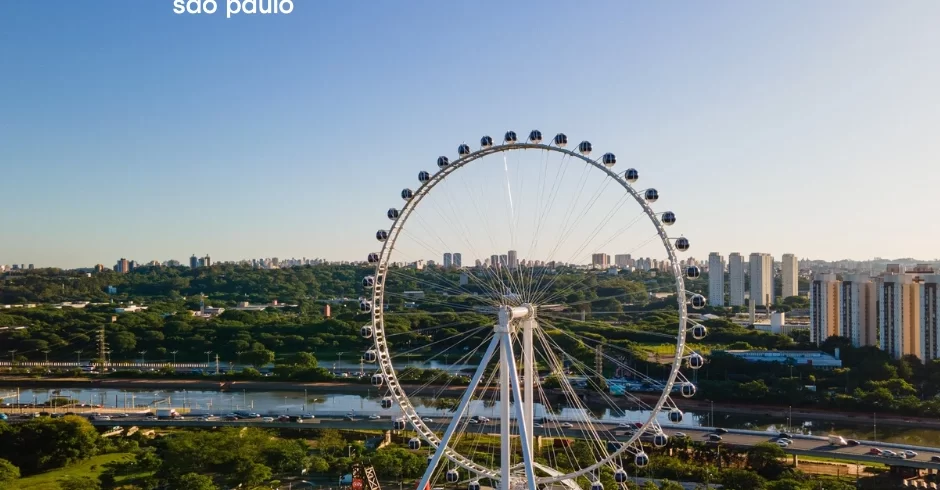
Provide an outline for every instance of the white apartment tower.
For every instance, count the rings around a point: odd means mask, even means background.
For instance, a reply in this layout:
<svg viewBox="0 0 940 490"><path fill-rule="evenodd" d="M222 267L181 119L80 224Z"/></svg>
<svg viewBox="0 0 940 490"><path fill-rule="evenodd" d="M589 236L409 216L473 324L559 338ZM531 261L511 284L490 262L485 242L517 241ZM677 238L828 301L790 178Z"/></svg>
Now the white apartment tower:
<svg viewBox="0 0 940 490"><path fill-rule="evenodd" d="M782 290L780 298L785 298L793 296L798 296L798 279L799 269L798 260L796 256L792 254L783 254L781 262Z"/></svg>
<svg viewBox="0 0 940 490"><path fill-rule="evenodd" d="M462 268L462 254L460 253L453 253L452 260L453 258L453 267L458 268Z"/></svg>
<svg viewBox="0 0 940 490"><path fill-rule="evenodd" d="M921 357L921 347L919 317L920 292L918 283L914 282L914 275L903 274L885 274L878 288L879 312L880 348L896 359L909 354Z"/></svg>
<svg viewBox="0 0 940 490"><path fill-rule="evenodd" d="M922 276L923 282L920 289L921 322L922 352L922 360L926 363L932 360L940 359L940 319L940 283L940 274L931 274Z"/></svg>
<svg viewBox="0 0 940 490"><path fill-rule="evenodd" d="M867 273L844 275L840 291L840 336L851 339L852 345L856 347L865 346L878 346L877 292L875 284Z"/></svg>
<svg viewBox="0 0 940 490"><path fill-rule="evenodd" d="M519 265L518 255L516 250L509 250L507 256L508 264L507 264L510 269L518 269Z"/></svg>
<svg viewBox="0 0 940 490"><path fill-rule="evenodd" d="M767 306L774 304L773 258L770 254L760 253L751 253L749 260L750 292L750 301L758 306Z"/></svg>
<svg viewBox="0 0 940 490"><path fill-rule="evenodd" d="M708 263L709 290L708 297L708 305L716 307L720 307L724 306L725 275L725 262L723 257L717 252L713 252L709 254Z"/></svg>
<svg viewBox="0 0 940 490"><path fill-rule="evenodd" d="M743 256L738 253L731 253L728 258L729 281L730 293L729 302L730 306L743 306L745 295L745 270Z"/></svg>
<svg viewBox="0 0 940 490"><path fill-rule="evenodd" d="M820 273L815 276L810 286L810 340L818 346L828 338L840 334L839 316L840 304L839 300L840 290L836 274L832 273Z"/></svg>

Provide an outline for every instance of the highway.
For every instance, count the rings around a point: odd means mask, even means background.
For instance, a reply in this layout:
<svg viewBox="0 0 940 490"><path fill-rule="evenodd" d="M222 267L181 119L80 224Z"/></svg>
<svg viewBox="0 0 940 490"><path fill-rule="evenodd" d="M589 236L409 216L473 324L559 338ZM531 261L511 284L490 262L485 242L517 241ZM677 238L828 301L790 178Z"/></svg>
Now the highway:
<svg viewBox="0 0 940 490"><path fill-rule="evenodd" d="M790 454L844 459L858 462L883 464L940 470L940 463L930 462L932 456L940 456L940 449L897 444L862 441L856 446L839 447L830 445L825 437L794 434L791 445L783 450ZM301 422L265 422L260 418L241 419L236 421L216 420L200 421L200 415L188 416L178 420L157 420L142 413L131 413L126 417L114 417L110 420L92 420L93 425L105 427L124 426L136 426L142 428L165 427L221 427L226 426L241 427L245 426L267 428L367 430L391 430L392 421L387 415L378 420L371 420L360 414L354 415L354 421L346 420L343 414L318 414L316 418L305 419ZM776 433L729 429L722 437L721 444L739 447L749 447L759 443L776 440ZM574 428L561 428L552 423L536 428L536 435L558 438L561 433L566 437L581 438L585 435L574 420ZM697 427L663 426L664 432L672 438L678 431L696 441L706 441L714 429ZM872 447L897 450L911 449L918 453L916 457L908 459L890 458L868 454ZM627 441L626 430L615 424L596 423L594 428L604 436ZM499 420L492 420L485 424L467 425L475 432L498 434ZM442 432L450 421L449 417L433 417L427 425L437 432ZM8 422L15 423L26 419L14 416Z"/></svg>

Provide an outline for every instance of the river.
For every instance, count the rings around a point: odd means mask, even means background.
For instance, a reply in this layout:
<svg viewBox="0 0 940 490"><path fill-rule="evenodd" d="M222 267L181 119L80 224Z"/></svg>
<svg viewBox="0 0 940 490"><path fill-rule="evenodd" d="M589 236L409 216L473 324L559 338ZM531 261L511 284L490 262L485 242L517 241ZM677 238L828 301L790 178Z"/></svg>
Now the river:
<svg viewBox="0 0 940 490"><path fill-rule="evenodd" d="M393 416L400 412L395 408L382 410L380 393L372 388L367 395L343 393L312 393L308 395L298 391L245 391L227 392L204 390L139 390L67 388L59 389L26 389L2 388L0 392L5 407L0 410L12 411L9 404L18 402L43 404L52 397L67 398L79 403L125 409L130 411L169 406L202 412L225 413L237 410L249 410L272 415L297 413L330 414L338 415L352 412L364 415L375 414ZM940 447L940 430L926 429L915 427L878 427L875 420L870 424L825 421L796 416L789 424L786 417L724 413L717 406L714 414L715 424L710 424L711 410L687 411L681 425L692 427L716 426L757 430L801 432L809 434L836 433L850 438ZM609 422L632 422L644 420L650 412L642 410L618 410L606 407L590 407L592 417ZM435 399L429 395L412 399L418 412L426 416L444 416L448 412L435 407ZM469 408L470 414L497 418L499 402L487 403L474 400ZM579 408L553 406L556 418L569 420L583 419ZM535 411L537 417L546 415L546 407L537 404ZM663 424L670 424L663 413L658 420Z"/></svg>

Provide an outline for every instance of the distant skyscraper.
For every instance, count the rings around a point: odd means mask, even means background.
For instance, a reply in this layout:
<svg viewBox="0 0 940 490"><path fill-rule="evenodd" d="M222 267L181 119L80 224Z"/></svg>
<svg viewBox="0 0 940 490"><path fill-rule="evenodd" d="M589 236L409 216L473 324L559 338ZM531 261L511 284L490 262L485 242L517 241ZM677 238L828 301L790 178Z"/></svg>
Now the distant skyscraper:
<svg viewBox="0 0 940 490"><path fill-rule="evenodd" d="M751 253L749 263L750 291L750 301L759 306L765 306L774 304L773 258L769 254L759 253Z"/></svg>
<svg viewBox="0 0 940 490"><path fill-rule="evenodd" d="M194 255L192 255L190 259L190 267L194 269L199 267L199 259Z"/></svg>
<svg viewBox="0 0 940 490"><path fill-rule="evenodd" d="M850 338L854 347L878 345L877 330L877 292L875 284L867 273L862 274L845 274L841 283L840 300L840 336Z"/></svg>
<svg viewBox="0 0 940 490"><path fill-rule="evenodd" d="M450 253L444 253L443 256L443 266L445 269L449 269L453 267L453 261L452 254Z"/></svg>
<svg viewBox="0 0 940 490"><path fill-rule="evenodd" d="M793 296L798 296L798 285L799 269L798 260L794 254L783 254L781 264L782 287L781 298L785 298Z"/></svg>
<svg viewBox="0 0 940 490"><path fill-rule="evenodd" d="M614 257L614 263L617 267L624 268L632 266L631 254L616 254Z"/></svg>
<svg viewBox="0 0 940 490"><path fill-rule="evenodd" d="M204 258L204 263L206 267L211 267L212 263L211 258L208 254Z"/></svg>
<svg viewBox="0 0 940 490"><path fill-rule="evenodd" d="M499 256L494 254L495 255L491 255L490 260L490 267L491 267L495 269L499 267L500 263Z"/></svg>
<svg viewBox="0 0 940 490"><path fill-rule="evenodd" d="M519 266L519 262L517 254L517 251L513 250L509 250L507 256L508 261L508 265L510 269L517 269Z"/></svg>
<svg viewBox="0 0 940 490"><path fill-rule="evenodd" d="M600 269L606 269L609 265L609 255L602 253L596 253L592 255L592 267Z"/></svg>
<svg viewBox="0 0 940 490"><path fill-rule="evenodd" d="M34 264L28 264L28 270L33 270L34 268Z"/></svg>
<svg viewBox="0 0 940 490"><path fill-rule="evenodd" d="M462 254L460 253L453 253L453 267L458 268L462 268Z"/></svg>
<svg viewBox="0 0 940 490"><path fill-rule="evenodd" d="M499 258L499 262L502 267L508 267L508 255L500 255Z"/></svg>
<svg viewBox="0 0 940 490"><path fill-rule="evenodd" d="M129 261L125 258L121 258L117 263L115 267L115 270L120 273L125 274L130 271L130 265Z"/></svg>
<svg viewBox="0 0 940 490"><path fill-rule="evenodd" d="M930 274L922 276L921 296L920 303L922 309L920 315L921 319L922 359L925 363L934 360L940 359L940 274Z"/></svg>
<svg viewBox="0 0 940 490"><path fill-rule="evenodd" d="M709 289L708 302L710 306L719 307L724 306L725 274L725 262L723 257L717 252L713 252L709 254L708 265Z"/></svg>
<svg viewBox="0 0 940 490"><path fill-rule="evenodd" d="M729 304L732 306L743 306L745 297L745 270L743 256L738 253L731 253L728 258L729 280L729 293L730 291Z"/></svg>
<svg viewBox="0 0 940 490"><path fill-rule="evenodd" d="M896 359L909 354L921 357L920 323L919 318L920 309L919 305L921 297L918 283L913 281L914 275L903 274L885 274L878 288L879 312L880 348Z"/></svg>
<svg viewBox="0 0 940 490"><path fill-rule="evenodd" d="M839 324L840 312L839 296L840 292L836 275L832 273L821 273L814 277L810 287L810 340L818 346L831 336L839 335L841 329Z"/></svg>
<svg viewBox="0 0 940 490"><path fill-rule="evenodd" d="M475 266L476 268L480 268L483 267L483 263L480 259L476 259L475 262Z"/></svg>

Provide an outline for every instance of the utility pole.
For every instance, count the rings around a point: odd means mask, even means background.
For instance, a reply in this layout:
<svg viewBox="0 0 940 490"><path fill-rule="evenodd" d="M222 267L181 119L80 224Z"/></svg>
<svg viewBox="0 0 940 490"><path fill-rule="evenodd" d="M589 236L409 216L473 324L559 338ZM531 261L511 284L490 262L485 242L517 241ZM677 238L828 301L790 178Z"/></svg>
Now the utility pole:
<svg viewBox="0 0 940 490"><path fill-rule="evenodd" d="M9 352L11 356L11 368L14 366L15 362L15 353L18 351L15 349L11 350Z"/></svg>
<svg viewBox="0 0 940 490"><path fill-rule="evenodd" d="M207 356L207 368L210 363L211 363L211 359L210 357L212 353L212 351L206 351L204 352Z"/></svg>
<svg viewBox="0 0 940 490"><path fill-rule="evenodd" d="M81 350L75 350L77 351L73 351L77 354L78 358L78 363L80 366L81 362L81 355L83 351Z"/></svg>
<svg viewBox="0 0 940 490"><path fill-rule="evenodd" d="M172 354L173 358L173 363L176 364L176 355L178 352L178 350L176 350L169 352Z"/></svg>
<svg viewBox="0 0 940 490"><path fill-rule="evenodd" d="M49 362L48 358L49 350L43 350L42 352L44 353L45 357L45 363L48 364Z"/></svg>
<svg viewBox="0 0 940 490"><path fill-rule="evenodd" d="M145 350L141 350L143 351L139 351L139 353L141 356L141 364L144 364L145 362L145 355L147 351Z"/></svg>

